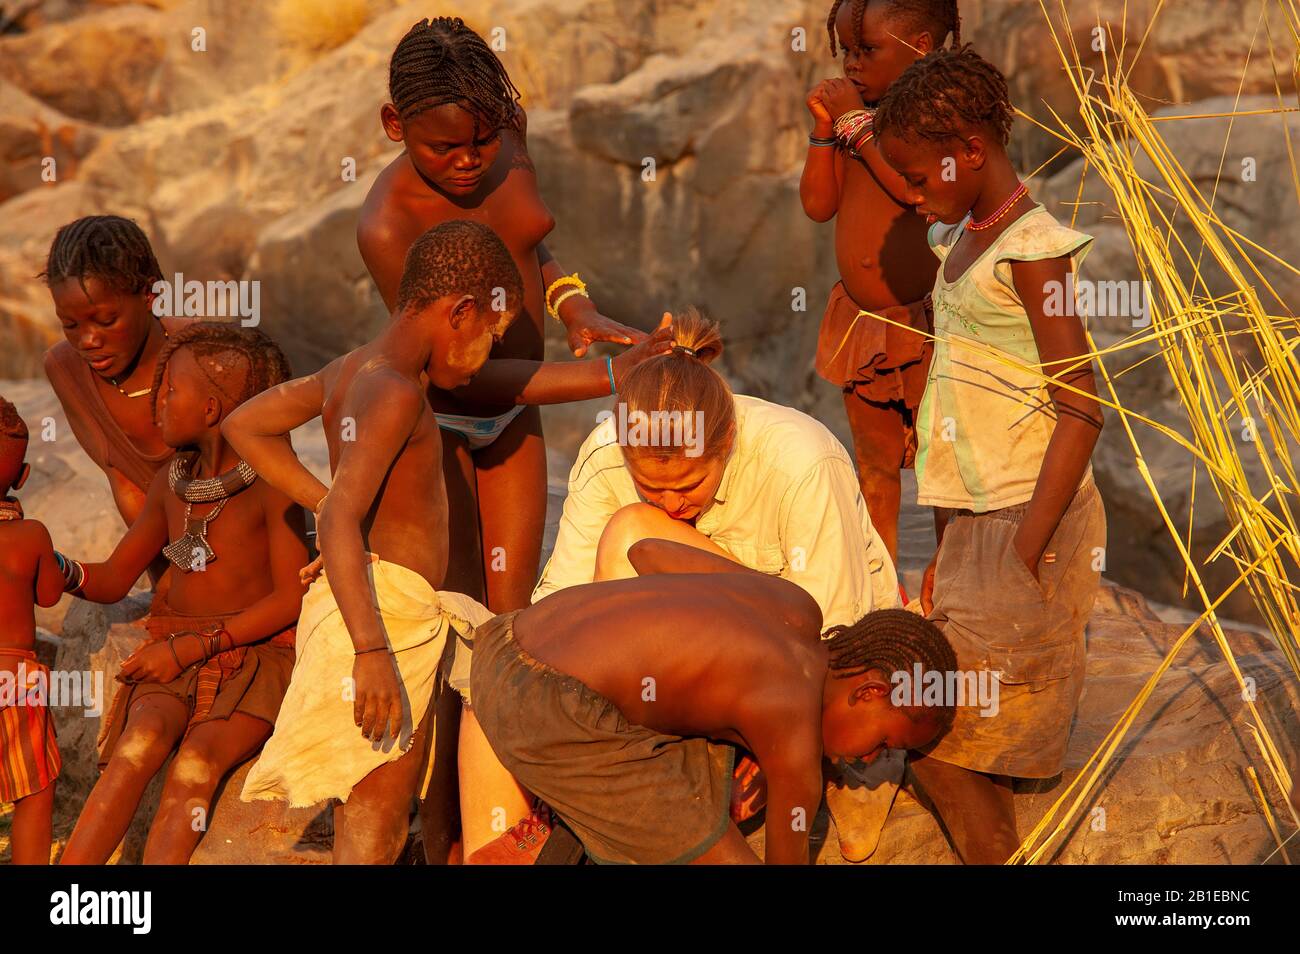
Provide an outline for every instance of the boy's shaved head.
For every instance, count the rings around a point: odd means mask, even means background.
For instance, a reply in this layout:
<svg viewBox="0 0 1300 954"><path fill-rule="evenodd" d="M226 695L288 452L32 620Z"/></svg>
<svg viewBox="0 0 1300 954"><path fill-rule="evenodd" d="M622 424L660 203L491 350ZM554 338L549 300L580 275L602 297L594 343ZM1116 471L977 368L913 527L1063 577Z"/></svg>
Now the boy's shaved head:
<svg viewBox="0 0 1300 954"><path fill-rule="evenodd" d="M14 405L0 396L0 494L7 494L22 470L28 446L29 433L24 421Z"/></svg>
<svg viewBox="0 0 1300 954"><path fill-rule="evenodd" d="M870 0L873 6L884 6L887 15L910 33L928 31L935 46L941 46L946 38L951 34L953 47L960 43L960 19L956 0ZM868 0L834 0L828 18L827 24L832 56L837 56L838 46L835 29L835 22L842 6L849 4L857 41L861 41L861 24Z"/></svg>
<svg viewBox="0 0 1300 954"><path fill-rule="evenodd" d="M957 661L954 651L944 635L933 623L918 614L902 609L872 611L854 624L834 628L827 640L829 676L840 679L852 678L878 669L888 677L897 672L913 673L915 664L921 665L922 674L931 671L946 673L957 671ZM955 716L952 700L945 700L946 705L926 707L922 712L936 718L943 731L950 726Z"/></svg>
<svg viewBox="0 0 1300 954"><path fill-rule="evenodd" d="M514 312L522 306L523 284L519 270L506 246L492 229L480 223L464 220L451 220L429 229L414 242L407 254L396 302L397 312L409 309L419 312L445 296L472 295L480 309L487 310L497 300L496 289L501 289L505 297L503 311Z"/></svg>

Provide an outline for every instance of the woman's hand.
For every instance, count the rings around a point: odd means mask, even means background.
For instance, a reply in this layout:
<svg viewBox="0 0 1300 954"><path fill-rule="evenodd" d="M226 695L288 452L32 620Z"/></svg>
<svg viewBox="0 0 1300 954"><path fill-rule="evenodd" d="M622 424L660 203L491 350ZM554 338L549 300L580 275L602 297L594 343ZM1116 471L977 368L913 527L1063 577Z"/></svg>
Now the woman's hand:
<svg viewBox="0 0 1300 954"><path fill-rule="evenodd" d="M658 327L640 343L616 356L612 360L616 384L622 381L624 374L643 361L653 357L671 352L674 346L671 313L665 312Z"/></svg>
<svg viewBox="0 0 1300 954"><path fill-rule="evenodd" d="M354 723L359 726L364 737L373 742L382 742L390 735L395 739L400 737L403 719L401 699L401 687L394 659L387 650L356 654L353 671L354 689Z"/></svg>
<svg viewBox="0 0 1300 954"><path fill-rule="evenodd" d="M583 357L593 342L606 341L626 345L638 344L648 338L645 332L624 325L600 313L588 299L580 295L575 295L566 302L569 307L570 318L565 321L568 333L568 344L575 357Z"/></svg>
<svg viewBox="0 0 1300 954"><path fill-rule="evenodd" d="M833 78L822 81L808 96L807 103L819 125L823 123L822 114L826 117L825 122L831 124L843 114L856 109L865 109L865 104L856 86L847 79Z"/></svg>
<svg viewBox="0 0 1300 954"><path fill-rule="evenodd" d="M118 680L129 684L140 683L167 683L176 679L183 671L178 665L168 640L163 640L145 645L137 649L122 663L118 676Z"/></svg>

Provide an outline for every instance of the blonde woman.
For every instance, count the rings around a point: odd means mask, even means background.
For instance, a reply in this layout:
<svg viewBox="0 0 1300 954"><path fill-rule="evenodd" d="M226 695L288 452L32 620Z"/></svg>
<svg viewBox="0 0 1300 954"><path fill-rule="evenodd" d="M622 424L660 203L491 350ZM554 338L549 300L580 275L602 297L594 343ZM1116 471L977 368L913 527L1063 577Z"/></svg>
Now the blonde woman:
<svg viewBox="0 0 1300 954"><path fill-rule="evenodd" d="M899 605L896 571L869 517L850 456L825 426L797 410L733 392L711 365L723 349L717 325L691 309L674 319L674 349L635 367L618 382L616 406L583 443L572 471L554 551L531 598L533 602L566 586L634 575L627 557L628 546L642 538L658 538L689 544L800 585L816 600L823 614L823 631L853 623L872 610Z"/></svg>

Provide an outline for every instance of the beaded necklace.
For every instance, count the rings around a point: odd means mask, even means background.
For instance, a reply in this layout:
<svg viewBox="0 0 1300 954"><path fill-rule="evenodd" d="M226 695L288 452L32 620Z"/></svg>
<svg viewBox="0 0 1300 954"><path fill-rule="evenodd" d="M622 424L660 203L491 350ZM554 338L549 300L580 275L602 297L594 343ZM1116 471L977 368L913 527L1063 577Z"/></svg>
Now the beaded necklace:
<svg viewBox="0 0 1300 954"><path fill-rule="evenodd" d="M196 480L192 475L198 459L197 452L175 456L169 468L168 479L170 488L186 505L184 521L185 531L180 537L163 548L163 553L174 566L183 572L191 572L196 569L196 557L201 557L200 563L204 566L217 558L207 538L208 525L220 515L229 499L252 484L258 476L243 459L233 468L215 477ZM205 516L194 519L192 512L193 504L216 502L217 506Z"/></svg>
<svg viewBox="0 0 1300 954"><path fill-rule="evenodd" d="M972 231L980 231L990 227L1003 218L1021 197L1027 194L1027 187L1021 182L1003 204L988 217L983 220L977 221L973 219L967 223L966 228Z"/></svg>

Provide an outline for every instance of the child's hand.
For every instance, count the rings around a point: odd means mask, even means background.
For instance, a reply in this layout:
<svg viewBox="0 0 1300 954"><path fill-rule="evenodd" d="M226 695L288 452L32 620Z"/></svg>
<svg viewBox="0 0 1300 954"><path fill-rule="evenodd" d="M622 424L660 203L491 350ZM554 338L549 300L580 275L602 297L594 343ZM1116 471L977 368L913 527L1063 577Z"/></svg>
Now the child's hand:
<svg viewBox="0 0 1300 954"><path fill-rule="evenodd" d="M118 677L120 681L130 684L139 683L168 683L177 678L182 672L166 640L148 644L137 649L122 664Z"/></svg>
<svg viewBox="0 0 1300 954"><path fill-rule="evenodd" d="M581 299L580 304L569 306L580 311L565 324L568 330L568 343L573 354L577 357L583 357L592 343L606 341L626 345L635 344L645 340L646 334L640 330L626 326L600 313L589 300L579 295L570 300Z"/></svg>
<svg viewBox="0 0 1300 954"><path fill-rule="evenodd" d="M315 559L299 570L299 576L300 582L304 585L309 585L316 580L323 571L323 556L318 555Z"/></svg>
<svg viewBox="0 0 1300 954"><path fill-rule="evenodd" d="M866 108L857 87L850 81L842 78L833 78L822 81L809 96L808 103L816 118L819 112L812 106L815 97L827 118L826 123L831 124L842 115L852 110Z"/></svg>
<svg viewBox="0 0 1300 954"><path fill-rule="evenodd" d="M355 690L354 721L360 728L363 736L373 742L383 742L389 735L396 740L401 734L403 718L400 684L395 663L390 653L383 651L358 654L354 660L353 677Z"/></svg>
<svg viewBox="0 0 1300 954"><path fill-rule="evenodd" d="M823 81L813 88L806 97L806 105L814 119L816 130L824 138L828 137L832 127L833 119L825 102L826 88L827 81Z"/></svg>
<svg viewBox="0 0 1300 954"><path fill-rule="evenodd" d="M936 553L935 557L930 561L923 574L920 593L920 601L923 614L928 617L933 609L933 593L935 582L935 573L937 564L938 554Z"/></svg>
<svg viewBox="0 0 1300 954"><path fill-rule="evenodd" d="M613 358L613 363L616 382L620 382L624 374L643 361L656 356L668 353L673 349L672 313L665 312L658 327L638 345L625 351Z"/></svg>

